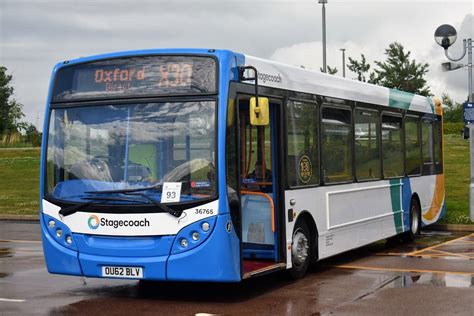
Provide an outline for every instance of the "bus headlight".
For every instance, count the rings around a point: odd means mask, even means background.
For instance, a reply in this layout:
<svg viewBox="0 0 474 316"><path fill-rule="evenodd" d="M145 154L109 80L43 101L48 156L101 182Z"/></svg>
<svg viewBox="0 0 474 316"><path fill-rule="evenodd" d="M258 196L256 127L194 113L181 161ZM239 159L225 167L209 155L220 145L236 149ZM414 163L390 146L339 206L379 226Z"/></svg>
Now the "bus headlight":
<svg viewBox="0 0 474 316"><path fill-rule="evenodd" d="M203 222L201 225L201 229L205 232L209 231L210 227L209 223L207 222Z"/></svg>
<svg viewBox="0 0 474 316"><path fill-rule="evenodd" d="M179 253L190 250L196 247L205 242L212 232L216 222L218 216L214 216L193 223L181 229L178 233L173 244L171 253L174 254Z"/></svg>
<svg viewBox="0 0 474 316"><path fill-rule="evenodd" d="M184 248L187 248L188 246L188 241L184 238L183 237L180 241L180 246Z"/></svg>
<svg viewBox="0 0 474 316"><path fill-rule="evenodd" d="M73 250L78 250L73 242L72 233L68 226L58 219L52 217L46 214L42 214L43 218L42 219L43 224L42 229L46 231L44 232L49 235L56 240L56 242L63 246Z"/></svg>

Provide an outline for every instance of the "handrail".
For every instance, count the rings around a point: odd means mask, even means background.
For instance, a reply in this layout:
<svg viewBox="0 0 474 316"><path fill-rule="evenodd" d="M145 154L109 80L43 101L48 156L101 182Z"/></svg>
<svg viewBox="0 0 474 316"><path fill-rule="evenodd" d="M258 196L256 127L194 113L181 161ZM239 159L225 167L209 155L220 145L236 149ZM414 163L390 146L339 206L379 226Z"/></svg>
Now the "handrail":
<svg viewBox="0 0 474 316"><path fill-rule="evenodd" d="M274 209L274 205L273 200L268 194L261 192L257 192L241 190L241 194L252 195L257 195L265 197L268 201L269 200L271 207L271 214L272 230L273 234L275 232L275 228Z"/></svg>

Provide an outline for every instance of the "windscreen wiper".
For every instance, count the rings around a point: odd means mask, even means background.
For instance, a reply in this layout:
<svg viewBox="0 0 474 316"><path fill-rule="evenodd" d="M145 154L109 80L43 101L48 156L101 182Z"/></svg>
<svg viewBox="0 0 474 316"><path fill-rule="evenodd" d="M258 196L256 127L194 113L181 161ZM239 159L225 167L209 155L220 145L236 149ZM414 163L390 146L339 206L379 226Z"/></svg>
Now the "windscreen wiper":
<svg viewBox="0 0 474 316"><path fill-rule="evenodd" d="M178 211L173 209L162 203L150 197L143 193L134 194L130 194L124 193L125 194L134 196L132 195L134 195L142 197L153 203L154 205L163 211L167 212L172 215L178 218L181 216L182 212L182 210Z"/></svg>
<svg viewBox="0 0 474 316"><path fill-rule="evenodd" d="M129 193L145 191L161 188L162 184L157 184L157 185L146 187L137 188L123 189L112 190L92 191L87 191L84 193L91 194L106 194L121 193L125 193L123 194Z"/></svg>
<svg viewBox="0 0 474 316"><path fill-rule="evenodd" d="M62 216L66 216L71 215L75 213L81 209L90 205L94 203L96 201L91 201L87 202L81 203L66 207L61 208L59 212L60 215ZM105 200L104 198L98 197L98 198L94 200Z"/></svg>
<svg viewBox="0 0 474 316"><path fill-rule="evenodd" d="M149 201L163 212L166 212L174 216L179 218L183 211L178 211L173 209L142 193L134 193L138 191L127 191L125 192L113 192L115 193L119 193L129 196L127 197L93 197L95 196L87 197L83 197L83 199L95 200L104 201L129 201L127 202L134 201L129 197L133 196L137 196L142 197ZM102 192L100 191L99 191L93 193L97 193L102 194ZM106 194L106 191L103 191L103 194Z"/></svg>

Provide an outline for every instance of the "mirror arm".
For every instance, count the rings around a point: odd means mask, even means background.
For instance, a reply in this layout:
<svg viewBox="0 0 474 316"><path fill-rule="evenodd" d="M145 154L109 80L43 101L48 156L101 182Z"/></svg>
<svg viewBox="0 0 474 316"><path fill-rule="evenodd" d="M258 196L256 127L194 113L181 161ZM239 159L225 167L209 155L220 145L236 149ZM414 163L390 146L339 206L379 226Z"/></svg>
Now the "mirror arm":
<svg viewBox="0 0 474 316"><path fill-rule="evenodd" d="M460 60L463 59L466 54L467 47L467 43L466 39L463 39L463 52L460 58L452 58L450 55L449 57L448 48L444 49L445 53L445 56L450 60L455 62Z"/></svg>
<svg viewBox="0 0 474 316"><path fill-rule="evenodd" d="M256 68L252 66L242 66L238 68L239 70L239 79L242 81L250 81L254 80L255 82L255 91L256 102L256 106L257 110L259 107L259 103L258 84L258 72ZM253 70L254 74L254 77L250 77L246 78L244 75L246 69L247 70L248 69ZM257 118L259 117L259 113L257 111L256 114Z"/></svg>

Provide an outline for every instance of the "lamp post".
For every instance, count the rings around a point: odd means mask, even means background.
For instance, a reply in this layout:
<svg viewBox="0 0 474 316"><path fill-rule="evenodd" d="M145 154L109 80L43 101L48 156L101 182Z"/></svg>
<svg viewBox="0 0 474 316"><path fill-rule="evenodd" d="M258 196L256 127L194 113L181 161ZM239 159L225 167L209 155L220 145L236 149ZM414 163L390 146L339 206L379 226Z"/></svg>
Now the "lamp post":
<svg viewBox="0 0 474 316"><path fill-rule="evenodd" d="M322 35L323 55L323 72L326 73L327 73L326 53L326 18L325 5L327 2L327 0L317 0L319 1L317 2L322 4Z"/></svg>
<svg viewBox="0 0 474 316"><path fill-rule="evenodd" d="M438 27L435 32L434 37L437 44L444 48L446 58L452 61L458 61L464 58L467 51L468 57L468 89L469 93L468 100L468 104L472 105L474 101L472 81L472 70L473 62L472 55L473 43L471 38L463 39L463 54L458 58L454 58L448 54L448 48L453 45L457 38L457 34L456 30L452 25L445 24ZM467 121L468 125L470 138L470 184L469 197L470 215L471 221L474 221L474 122ZM454 70L461 67L449 65L444 65L445 70Z"/></svg>
<svg viewBox="0 0 474 316"><path fill-rule="evenodd" d="M340 51L342 51L342 68L343 78L345 78L345 50L346 50L345 48L341 48Z"/></svg>

